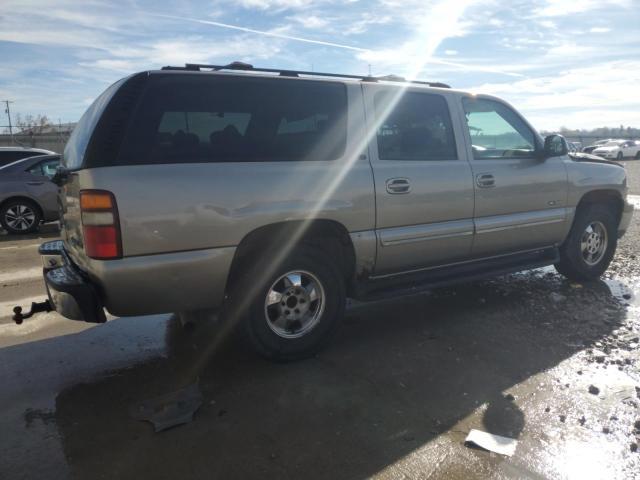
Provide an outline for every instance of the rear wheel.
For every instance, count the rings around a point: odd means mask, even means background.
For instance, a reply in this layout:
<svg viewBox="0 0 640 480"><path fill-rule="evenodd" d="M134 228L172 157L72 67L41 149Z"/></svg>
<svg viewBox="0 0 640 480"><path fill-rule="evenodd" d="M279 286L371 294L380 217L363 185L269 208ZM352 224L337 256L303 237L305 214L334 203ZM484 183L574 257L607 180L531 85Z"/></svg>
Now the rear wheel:
<svg viewBox="0 0 640 480"><path fill-rule="evenodd" d="M623 159L623 154L622 152L618 152L617 157L616 157L618 161L624 160Z"/></svg>
<svg viewBox="0 0 640 480"><path fill-rule="evenodd" d="M0 222L5 230L11 234L25 234L35 232L39 227L42 218L39 208L32 202L20 199L7 202L0 210Z"/></svg>
<svg viewBox="0 0 640 480"><path fill-rule="evenodd" d="M290 256L276 266L268 259L262 258L238 280L231 294L232 307L229 312L240 312L239 316L254 347L263 357L278 361L290 361L312 356L330 339L339 324L344 312L346 299L344 278L335 264L320 250L306 245L295 249Z"/></svg>
<svg viewBox="0 0 640 480"><path fill-rule="evenodd" d="M560 262L555 265L557 271L572 280L581 281L594 280L601 276L608 267L615 253L617 242L617 224L615 216L610 209L603 205L588 205L579 209L568 237L560 250Z"/></svg>

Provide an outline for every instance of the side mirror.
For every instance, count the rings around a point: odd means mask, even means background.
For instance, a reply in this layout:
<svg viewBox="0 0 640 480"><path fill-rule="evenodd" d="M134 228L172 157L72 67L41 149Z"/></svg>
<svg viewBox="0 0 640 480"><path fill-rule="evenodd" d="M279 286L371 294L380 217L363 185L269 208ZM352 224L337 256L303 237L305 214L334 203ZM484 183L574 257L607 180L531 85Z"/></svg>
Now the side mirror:
<svg viewBox="0 0 640 480"><path fill-rule="evenodd" d="M544 144L543 157L544 159L552 157L562 156L567 155L569 150L566 140L562 135L556 134L552 134L545 137Z"/></svg>
<svg viewBox="0 0 640 480"><path fill-rule="evenodd" d="M68 181L70 177L70 172L66 168L61 165L59 165L56 170L56 172L50 179L52 182L60 187L64 186Z"/></svg>

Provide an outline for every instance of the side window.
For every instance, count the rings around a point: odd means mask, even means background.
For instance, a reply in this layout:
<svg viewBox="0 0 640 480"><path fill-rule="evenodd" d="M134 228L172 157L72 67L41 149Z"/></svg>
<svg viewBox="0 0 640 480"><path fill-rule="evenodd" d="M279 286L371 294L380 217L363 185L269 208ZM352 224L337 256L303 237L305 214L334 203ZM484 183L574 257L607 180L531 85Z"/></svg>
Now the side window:
<svg viewBox="0 0 640 480"><path fill-rule="evenodd" d="M472 144L474 159L513 158L525 158L534 157L536 145L534 133L515 112L503 104L492 100L463 98L463 104Z"/></svg>
<svg viewBox="0 0 640 480"><path fill-rule="evenodd" d="M377 117L386 116L380 124L377 133L378 155L381 160L457 160L457 151L450 116L446 101L443 97L439 95L415 92L404 93L398 101L396 90L377 93L374 98L375 109Z"/></svg>
<svg viewBox="0 0 640 480"><path fill-rule="evenodd" d="M42 176L43 176L42 165L42 163L38 163L28 169L27 168L27 172L33 175Z"/></svg>
<svg viewBox="0 0 640 480"><path fill-rule="evenodd" d="M222 78L209 75L195 76L179 76L172 75L154 77L131 124L138 126L127 135L118 164L223 162L298 161L323 161L334 160L342 156L346 147L347 125L347 95L345 85L334 82L302 81L273 78Z"/></svg>
<svg viewBox="0 0 640 480"><path fill-rule="evenodd" d="M46 176L52 178L55 174L57 168L59 164L59 160L51 160L38 163L27 170L31 174L39 176Z"/></svg>
<svg viewBox="0 0 640 480"><path fill-rule="evenodd" d="M50 178L53 178L60 163L59 160L50 160L52 161L47 161L42 163L42 171L44 175Z"/></svg>

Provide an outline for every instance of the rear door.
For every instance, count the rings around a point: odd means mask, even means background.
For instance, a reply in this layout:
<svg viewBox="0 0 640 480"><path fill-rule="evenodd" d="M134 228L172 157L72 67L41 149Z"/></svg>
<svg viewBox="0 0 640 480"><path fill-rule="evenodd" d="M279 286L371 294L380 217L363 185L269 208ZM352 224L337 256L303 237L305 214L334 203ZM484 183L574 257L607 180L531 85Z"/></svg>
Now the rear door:
<svg viewBox="0 0 640 480"><path fill-rule="evenodd" d="M458 122L452 122L450 111L453 99L437 90L392 88L379 85L363 85L370 140L369 149L374 176L376 201L376 232L378 245L375 275L384 275L421 269L463 260L469 258L473 236L473 186L470 166L465 158L462 141L459 145L457 139L462 137Z"/></svg>
<svg viewBox="0 0 640 480"><path fill-rule="evenodd" d="M542 147L538 136L519 114L506 104L492 99L472 97L463 98L462 105L467 126L468 150L474 177L475 195L475 221L476 233L473 246L473 257L483 257L550 246L561 243L566 232L568 183L565 163L567 156L554 157L544 160L537 157L536 149Z"/></svg>
<svg viewBox="0 0 640 480"><path fill-rule="evenodd" d="M57 185L50 181L54 174L55 176L56 169L60 163L58 159L51 159L39 162L28 170L29 177L25 179L26 188L32 197L36 199L42 208L46 218L51 217L58 209L58 204L57 200L58 194L58 189Z"/></svg>

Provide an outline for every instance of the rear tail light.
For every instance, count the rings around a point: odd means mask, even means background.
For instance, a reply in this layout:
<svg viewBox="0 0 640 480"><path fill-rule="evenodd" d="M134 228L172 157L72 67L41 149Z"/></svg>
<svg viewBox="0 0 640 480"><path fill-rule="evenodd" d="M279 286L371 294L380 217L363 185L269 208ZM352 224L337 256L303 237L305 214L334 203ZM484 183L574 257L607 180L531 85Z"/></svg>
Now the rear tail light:
<svg viewBox="0 0 640 480"><path fill-rule="evenodd" d="M80 203L84 238L85 252L90 258L103 260L120 258L122 256L121 237L115 198L111 192L99 190L81 190L80 195Z"/></svg>

